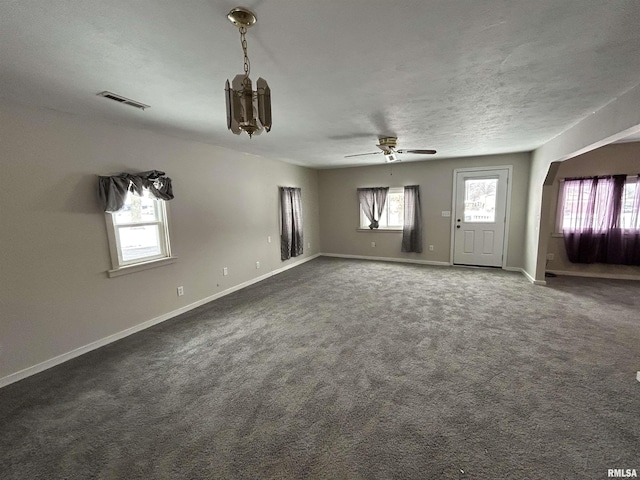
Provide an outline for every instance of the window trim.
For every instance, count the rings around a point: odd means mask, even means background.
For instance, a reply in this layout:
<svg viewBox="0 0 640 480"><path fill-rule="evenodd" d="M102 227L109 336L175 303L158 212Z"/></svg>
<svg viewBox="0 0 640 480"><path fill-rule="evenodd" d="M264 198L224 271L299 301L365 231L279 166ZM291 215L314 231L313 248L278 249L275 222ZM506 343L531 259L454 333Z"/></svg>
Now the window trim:
<svg viewBox="0 0 640 480"><path fill-rule="evenodd" d="M115 213L105 212L105 218L111 261L111 269L106 272L110 278L119 276L173 263L178 258L172 255L170 240L169 214L167 202L163 200L152 197L156 211L156 215L161 218L156 221L148 221L137 223L127 223L117 224L115 220ZM161 254L127 261L123 260L118 231L119 229L134 226L144 226L146 225L157 225L159 234L159 242L161 250Z"/></svg>
<svg viewBox="0 0 640 480"><path fill-rule="evenodd" d="M171 256L140 263L134 264L129 265L118 268L112 269L107 271L108 276L111 278L133 273L153 268L171 264L177 260L177 256Z"/></svg>
<svg viewBox="0 0 640 480"><path fill-rule="evenodd" d="M356 231L361 232L403 232L403 225L399 226L395 225L390 228L380 226L376 229L371 229L364 225L369 222L363 211L359 201L357 202L358 208L358 217L359 221L357 226ZM387 201L390 194L400 194L404 196L404 187L389 187L387 195ZM387 203L385 201L385 209L388 207ZM404 205L403 208L404 211Z"/></svg>

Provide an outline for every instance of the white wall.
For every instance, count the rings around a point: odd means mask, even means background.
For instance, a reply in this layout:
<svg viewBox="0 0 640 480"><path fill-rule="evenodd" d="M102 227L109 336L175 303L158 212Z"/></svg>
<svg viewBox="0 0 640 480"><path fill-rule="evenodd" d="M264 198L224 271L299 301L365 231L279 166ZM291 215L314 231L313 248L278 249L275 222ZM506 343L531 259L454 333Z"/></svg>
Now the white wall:
<svg viewBox="0 0 640 480"><path fill-rule="evenodd" d="M452 211L453 172L455 168L513 165L512 195L507 266L517 268L523 267L525 221L530 155L526 153L400 163L366 167L321 170L319 174L320 190L320 208L321 242L324 253L392 258L399 259L449 263L451 238L451 218L441 216L441 211ZM399 187L420 184L423 221L423 250L421 254L400 252L402 232L366 231L357 231L359 215L357 195L357 188L380 186ZM427 249L428 244L434 245L434 252ZM376 247L371 247L371 241L376 242Z"/></svg>
<svg viewBox="0 0 640 480"><path fill-rule="evenodd" d="M52 112L7 107L0 111L0 207L1 302L0 309L0 383L10 381L7 376L178 309L318 253L320 244L317 171L211 146ZM169 203L173 252L179 259L173 264L109 279L110 260L105 221L96 199L97 175L160 169L173 179L175 199ZM302 187L305 245L305 255L282 263L279 256L278 185ZM185 295L178 298L175 287L184 285ZM222 277L222 266L229 267L229 276ZM261 270L256 270L255 261L261 261Z"/></svg>

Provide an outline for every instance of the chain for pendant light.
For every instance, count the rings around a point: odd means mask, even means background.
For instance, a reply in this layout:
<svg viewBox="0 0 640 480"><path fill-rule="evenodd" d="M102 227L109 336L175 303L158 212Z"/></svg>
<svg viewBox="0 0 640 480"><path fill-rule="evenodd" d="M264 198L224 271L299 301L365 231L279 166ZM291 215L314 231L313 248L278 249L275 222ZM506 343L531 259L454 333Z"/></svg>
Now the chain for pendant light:
<svg viewBox="0 0 640 480"><path fill-rule="evenodd" d="M241 45L243 50L244 56L244 68L245 78L249 78L250 74L250 62L248 57L246 36L247 28L244 26L240 26L239 28L241 40Z"/></svg>

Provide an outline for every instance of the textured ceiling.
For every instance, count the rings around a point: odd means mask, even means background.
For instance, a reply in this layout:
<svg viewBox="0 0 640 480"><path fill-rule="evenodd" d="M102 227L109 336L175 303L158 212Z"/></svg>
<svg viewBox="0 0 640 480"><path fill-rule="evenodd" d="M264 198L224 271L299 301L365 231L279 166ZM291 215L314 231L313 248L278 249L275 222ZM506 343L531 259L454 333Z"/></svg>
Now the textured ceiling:
<svg viewBox="0 0 640 480"><path fill-rule="evenodd" d="M237 2L205 0L48 0L4 1L0 3L0 102L26 104L110 121L313 167L374 164L384 162L382 155L344 159L344 155L375 151L378 135L398 135L400 148L435 148L437 156L404 155L404 161L533 150L628 90L640 81L640 3L636 0L443 0L437 1L325 0L302 2L295 0L251 0L241 5L254 9L259 21L247 34L253 79L267 78L273 94L273 130L252 139L226 131L224 81L242 72L242 55L238 32L225 17ZM152 106L143 112L95 96L106 89Z"/></svg>

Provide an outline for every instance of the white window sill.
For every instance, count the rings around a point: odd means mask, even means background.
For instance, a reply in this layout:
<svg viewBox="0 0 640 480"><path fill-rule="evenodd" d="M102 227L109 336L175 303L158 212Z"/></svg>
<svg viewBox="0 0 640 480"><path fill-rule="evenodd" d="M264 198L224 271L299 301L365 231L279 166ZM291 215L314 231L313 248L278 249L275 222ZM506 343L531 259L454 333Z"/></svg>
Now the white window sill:
<svg viewBox="0 0 640 480"><path fill-rule="evenodd" d="M173 256L171 257L163 258L142 263L130 265L125 266L107 271L109 277L111 278L119 276L133 273L174 263L177 259L177 257Z"/></svg>
<svg viewBox="0 0 640 480"><path fill-rule="evenodd" d="M374 232L395 233L401 233L404 231L401 229L384 229L380 228L376 229L362 228L357 228L356 231L359 232Z"/></svg>

